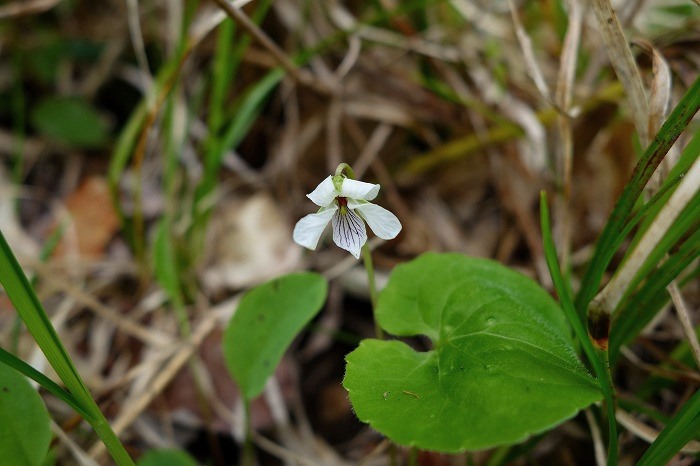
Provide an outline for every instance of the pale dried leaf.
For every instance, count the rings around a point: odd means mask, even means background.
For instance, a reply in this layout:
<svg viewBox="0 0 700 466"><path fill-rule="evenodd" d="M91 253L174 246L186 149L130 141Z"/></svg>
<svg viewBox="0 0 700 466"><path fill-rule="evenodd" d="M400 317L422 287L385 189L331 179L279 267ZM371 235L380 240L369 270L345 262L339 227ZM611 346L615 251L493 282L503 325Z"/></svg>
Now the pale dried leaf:
<svg viewBox="0 0 700 466"><path fill-rule="evenodd" d="M642 82L641 76L626 38L621 25L609 0L593 0L592 3L612 65L617 75L626 91L635 127L644 146L648 143L647 118L649 111L648 100Z"/></svg>
<svg viewBox="0 0 700 466"><path fill-rule="evenodd" d="M206 269L203 276L203 284L209 292L219 291L223 288L246 288L278 275L292 271L296 268L301 256L301 250L293 243L290 228L279 207L268 194L260 193L248 199L228 203L215 218L211 227L213 237L207 242L212 246L208 253L212 260L211 266Z"/></svg>

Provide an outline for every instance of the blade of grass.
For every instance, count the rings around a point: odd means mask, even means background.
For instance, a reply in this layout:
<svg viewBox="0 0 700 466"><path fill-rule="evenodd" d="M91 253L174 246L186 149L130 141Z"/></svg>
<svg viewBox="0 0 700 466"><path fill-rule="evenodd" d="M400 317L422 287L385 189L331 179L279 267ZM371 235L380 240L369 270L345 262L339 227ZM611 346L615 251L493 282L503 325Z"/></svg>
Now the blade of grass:
<svg viewBox="0 0 700 466"><path fill-rule="evenodd" d="M88 420L109 451L115 461L120 465L133 465L133 462L97 405L59 338L40 302L22 269L0 230L0 281L13 305L49 362L80 406L91 415Z"/></svg>
<svg viewBox="0 0 700 466"><path fill-rule="evenodd" d="M615 391L610 372L607 359L607 350L598 350L594 347L588 334L577 314L573 302L573 297L569 288L564 279L559 266L557 250L552 237L549 211L546 194L543 190L540 196L541 227L545 257L555 289L559 298L562 309L596 374L604 399L607 411L608 423L608 453L607 464L611 466L617 464L618 449L617 444L617 427L615 417Z"/></svg>
<svg viewBox="0 0 700 466"><path fill-rule="evenodd" d="M658 213L666 203L668 199L675 190L675 186L681 177L685 176L685 174L700 155L700 131L695 131L695 133L682 152L676 164L672 167L658 192L666 191L662 198L657 201L657 205L651 208L649 213L636 230L635 235L630 244L626 253L626 257L635 249L637 244L649 227ZM675 185L669 188L669 184ZM627 233L621 236L627 237Z"/></svg>
<svg viewBox="0 0 700 466"><path fill-rule="evenodd" d="M700 214L700 163L696 163L690 169L656 217L627 260L618 268L610 281L591 303L588 309L595 309L595 312L604 312L609 315L613 314L624 297L634 291L651 269L656 266L670 248L674 244L697 224Z"/></svg>
<svg viewBox="0 0 700 466"><path fill-rule="evenodd" d="M38 383L42 387L55 396L63 401L72 408L82 417L90 422L95 420L72 395L72 394L57 384L52 380L34 368L3 348L0 348L0 362L5 364Z"/></svg>
<svg viewBox="0 0 700 466"><path fill-rule="evenodd" d="M636 466L652 466L666 464L684 445L697 436L700 431L700 390L698 390L685 404L667 425L638 462Z"/></svg>
<svg viewBox="0 0 700 466"><path fill-rule="evenodd" d="M281 70L272 72L256 83L250 86L239 100L239 105L235 106L235 111L223 134L220 133L225 124L225 91L242 60L243 56L251 41L250 35L241 36L235 47L231 48L235 23L229 20L222 27L218 39L212 81L212 92L210 102L209 134L205 145L204 172L202 179L196 189L193 207L194 230L192 234L195 244L199 244L203 237L210 211L209 197L213 192L226 152L235 148L243 139L257 118L269 96L285 75ZM251 18L252 22L257 25L262 22L271 4L271 0L265 0L259 4Z"/></svg>
<svg viewBox="0 0 700 466"><path fill-rule="evenodd" d="M668 257L662 265L651 273L642 287L628 297L622 304L616 313L610 335L610 356L612 361L616 361L621 346L629 342L645 327L669 300L669 296L666 290L667 286L700 255L700 230L698 230L679 246L677 250ZM687 282L687 276L681 282ZM692 272L689 276L693 276Z"/></svg>
<svg viewBox="0 0 700 466"><path fill-rule="evenodd" d="M201 238L202 232L211 208L211 202L209 198L217 184L219 169L223 161L226 151L236 147L243 139L261 111L264 104L284 76L283 70L277 69L268 74L249 89L243 98L239 110L223 136L217 148L208 155L205 161L204 174L201 182L198 186L195 195L193 219L198 228L197 237Z"/></svg>
<svg viewBox="0 0 700 466"><path fill-rule="evenodd" d="M593 256L582 279L581 286L575 302L579 318L583 321L586 315L589 304L597 292L604 273L617 250L625 239L621 234L624 230L626 221L646 184L667 152L686 127L700 107L700 76L692 85L675 108L644 153L634 170L631 179L626 185L613 210L597 242Z"/></svg>
<svg viewBox="0 0 700 466"><path fill-rule="evenodd" d="M65 223L61 223L51 235L47 239L39 254L39 259L41 262L45 262L58 245L65 231L66 225ZM11 339L10 348L12 352L17 353L18 351L19 338L22 320L20 316L16 314L11 331ZM30 285L34 287L36 280L36 276L30 280Z"/></svg>

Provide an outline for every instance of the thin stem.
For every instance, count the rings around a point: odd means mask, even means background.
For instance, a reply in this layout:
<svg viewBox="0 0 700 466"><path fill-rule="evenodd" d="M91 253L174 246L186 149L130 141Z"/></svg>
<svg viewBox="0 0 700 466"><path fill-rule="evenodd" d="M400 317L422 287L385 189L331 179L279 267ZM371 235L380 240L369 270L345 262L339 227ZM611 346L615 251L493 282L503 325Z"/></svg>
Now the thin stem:
<svg viewBox="0 0 700 466"><path fill-rule="evenodd" d="M335 176L339 176L343 174L344 171L349 179L356 179L356 176L354 171L349 164L345 163L342 163L337 166L335 173Z"/></svg>
<svg viewBox="0 0 700 466"><path fill-rule="evenodd" d="M540 198L541 226L546 260L563 311L592 366L601 390L607 410L609 427L608 460L607 464L611 466L617 464L618 449L617 442L617 427L615 417L615 391L610 371L607 347L607 334L604 341L605 348L596 348L591 340L589 333L584 327L576 312L571 292L564 280L558 261L557 251L552 238L548 205L547 204L546 193L542 190ZM600 344L604 340L593 335L596 340L596 344Z"/></svg>
<svg viewBox="0 0 700 466"><path fill-rule="evenodd" d="M377 297L374 268L370 250L367 243L365 243L362 248L363 261L364 263L368 278L369 285L370 299L373 313L375 329L375 334L378 339L384 339L384 334L376 318Z"/></svg>
<svg viewBox="0 0 700 466"><path fill-rule="evenodd" d="M239 9L224 0L214 0L221 9L255 39L259 43L266 48L285 71L297 82L313 88L324 95L330 95L331 92L324 83L314 77L313 75L298 68L292 59L257 25L244 13Z"/></svg>
<svg viewBox="0 0 700 466"><path fill-rule="evenodd" d="M608 453L608 460L607 464L611 466L617 464L618 449L617 446L617 426L615 414L616 410L616 402L615 389L613 384L609 361L609 352L607 348L598 350L599 361L602 363L605 377L598 376L604 379L600 382L605 386L604 393L604 398L608 421L609 428ZM597 373L599 369L595 368Z"/></svg>
<svg viewBox="0 0 700 466"><path fill-rule="evenodd" d="M413 446L410 451L409 454L407 465L410 466L416 466L418 463L418 456L419 450L417 447Z"/></svg>
<svg viewBox="0 0 700 466"><path fill-rule="evenodd" d="M253 433L251 417L250 401L247 399L243 400L244 405L245 427L245 437L241 460L242 466L254 466L255 462L252 437L253 439Z"/></svg>

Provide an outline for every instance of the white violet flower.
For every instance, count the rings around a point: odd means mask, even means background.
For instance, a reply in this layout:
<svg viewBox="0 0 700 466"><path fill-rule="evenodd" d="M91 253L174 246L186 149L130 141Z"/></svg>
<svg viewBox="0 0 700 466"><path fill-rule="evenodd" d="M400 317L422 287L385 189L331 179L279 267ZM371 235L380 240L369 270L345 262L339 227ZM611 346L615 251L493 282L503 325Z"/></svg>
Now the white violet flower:
<svg viewBox="0 0 700 466"><path fill-rule="evenodd" d="M364 223L367 223L376 236L386 240L395 238L403 227L395 215L382 207L369 202L376 197L380 189L380 185L358 181L337 175L327 177L307 197L321 208L317 213L307 215L298 221L293 232L293 240L302 246L314 250L328 222L332 220L333 238L337 246L350 252L355 258L359 258L361 249L368 239Z"/></svg>

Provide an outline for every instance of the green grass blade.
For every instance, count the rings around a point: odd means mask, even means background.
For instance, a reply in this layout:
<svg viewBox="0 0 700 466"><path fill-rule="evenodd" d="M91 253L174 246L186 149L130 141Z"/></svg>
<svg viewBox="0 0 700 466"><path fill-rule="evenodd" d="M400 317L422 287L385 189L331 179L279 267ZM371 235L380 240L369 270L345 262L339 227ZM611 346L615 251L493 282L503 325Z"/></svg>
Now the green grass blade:
<svg viewBox="0 0 700 466"><path fill-rule="evenodd" d="M685 404L667 425L645 453L637 464L637 466L653 466L665 464L686 444L691 440L697 436L700 431L700 391L697 391Z"/></svg>
<svg viewBox="0 0 700 466"><path fill-rule="evenodd" d="M684 237L697 231L700 224L700 192L698 192L693 199L681 213L665 234L661 238L628 285L628 294L637 289L639 285L660 262L668 251Z"/></svg>
<svg viewBox="0 0 700 466"><path fill-rule="evenodd" d="M88 405L92 400L88 390L67 353L29 282L6 241L3 235L0 231L0 281L15 308L33 337L65 384L83 406Z"/></svg>
<svg viewBox="0 0 700 466"><path fill-rule="evenodd" d="M611 360L616 361L621 346L629 342L646 326L669 299L666 287L700 255L700 230L697 230L685 241L655 270L648 276L644 285L626 298L616 312L611 330L609 346Z"/></svg>
<svg viewBox="0 0 700 466"><path fill-rule="evenodd" d="M201 222L209 209L202 209L200 203L210 195L215 187L218 174L226 151L236 147L243 139L259 114L265 102L275 88L284 77L284 73L280 68L269 73L248 90L242 100L238 111L222 137L218 147L206 158L204 174L202 181L198 187L195 197L195 223Z"/></svg>
<svg viewBox="0 0 700 466"><path fill-rule="evenodd" d="M80 416L89 421L95 421L92 417L69 392L57 384L52 380L34 368L3 348L0 348L0 362L16 370L25 376L33 380L55 396L63 401L76 411Z"/></svg>
<svg viewBox="0 0 700 466"><path fill-rule="evenodd" d="M652 207L646 217L641 223L635 234L635 236L628 248L626 255L629 255L655 218L658 213L663 207L675 190L678 183L700 155L700 130L697 130L682 152L680 157L676 164L672 167L657 194L664 192L660 199L656 200L656 205Z"/></svg>
<svg viewBox="0 0 700 466"><path fill-rule="evenodd" d="M133 465L132 461L119 440L110 427L93 398L60 340L48 317L22 269L0 230L0 283L38 345L71 394L84 410L90 413L89 421L115 460L119 465Z"/></svg>
<svg viewBox="0 0 700 466"><path fill-rule="evenodd" d="M582 280L581 287L576 299L576 307L579 318L583 321L586 314L588 305L597 292L602 277L608 265L624 239L622 233L627 220L644 187L670 148L686 127L700 107L700 76L692 85L669 116L656 136L646 150L635 168L630 181L626 185L611 214L597 242L594 254Z"/></svg>
<svg viewBox="0 0 700 466"><path fill-rule="evenodd" d="M618 456L617 437L617 426L615 418L615 400L614 389L609 368L607 364L607 353L603 354L595 349L587 332L577 314L570 288L565 281L558 262L558 256L551 232L549 209L547 204L546 193L542 190L540 200L541 226L545 256L552 280L562 308L595 372L605 401L609 426L608 466L616 465Z"/></svg>

